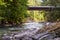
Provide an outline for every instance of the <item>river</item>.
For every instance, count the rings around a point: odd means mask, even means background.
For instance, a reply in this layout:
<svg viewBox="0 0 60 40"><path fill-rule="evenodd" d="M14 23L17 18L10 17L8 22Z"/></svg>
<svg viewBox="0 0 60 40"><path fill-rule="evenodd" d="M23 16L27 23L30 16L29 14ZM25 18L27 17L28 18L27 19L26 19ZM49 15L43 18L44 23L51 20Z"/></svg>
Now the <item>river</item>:
<svg viewBox="0 0 60 40"><path fill-rule="evenodd" d="M3 33L2 40L57 40L53 38L56 36L54 33L50 33L46 31L42 33L41 33L37 31L44 27L46 26L44 25L49 25L50 23L51 22L43 23L45 22L40 23L32 22L28 22L30 23L25 23L23 24L23 28L16 27L14 28L3 29L1 32L3 31Z"/></svg>

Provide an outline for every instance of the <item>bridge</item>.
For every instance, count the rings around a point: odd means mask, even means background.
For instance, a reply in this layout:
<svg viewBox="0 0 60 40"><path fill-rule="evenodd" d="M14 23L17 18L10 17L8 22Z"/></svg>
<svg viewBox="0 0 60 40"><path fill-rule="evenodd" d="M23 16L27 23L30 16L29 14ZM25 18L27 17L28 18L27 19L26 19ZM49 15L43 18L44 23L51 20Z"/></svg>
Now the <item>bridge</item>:
<svg viewBox="0 0 60 40"><path fill-rule="evenodd" d="M54 10L58 9L56 10L60 10L60 6L28 6L28 10L44 10L49 11Z"/></svg>

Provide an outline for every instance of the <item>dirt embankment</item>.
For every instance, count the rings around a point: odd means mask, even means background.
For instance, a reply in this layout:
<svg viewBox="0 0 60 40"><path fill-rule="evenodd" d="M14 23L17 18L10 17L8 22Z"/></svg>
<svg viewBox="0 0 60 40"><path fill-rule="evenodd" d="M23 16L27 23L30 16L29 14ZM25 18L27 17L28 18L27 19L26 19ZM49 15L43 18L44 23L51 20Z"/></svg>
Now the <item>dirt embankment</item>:
<svg viewBox="0 0 60 40"><path fill-rule="evenodd" d="M53 32L60 32L60 22L56 22L52 23L50 25L46 25L46 26L39 30L39 32L46 32L44 31Z"/></svg>

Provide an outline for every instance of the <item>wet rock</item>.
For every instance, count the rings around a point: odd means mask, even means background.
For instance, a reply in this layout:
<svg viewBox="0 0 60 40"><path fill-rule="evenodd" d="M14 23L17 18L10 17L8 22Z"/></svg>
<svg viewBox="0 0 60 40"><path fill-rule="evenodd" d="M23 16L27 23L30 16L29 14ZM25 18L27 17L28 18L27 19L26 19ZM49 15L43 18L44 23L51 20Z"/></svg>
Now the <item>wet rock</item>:
<svg viewBox="0 0 60 40"><path fill-rule="evenodd" d="M37 33L38 30L37 30L33 29L35 30L30 30L19 32L16 34L12 33L14 34L6 35L4 35L2 39L3 40L37 40L48 39L52 39L53 37L50 33L46 32L42 33Z"/></svg>
<svg viewBox="0 0 60 40"><path fill-rule="evenodd" d="M21 39L24 40L34 40L32 38L28 36L25 36Z"/></svg>
<svg viewBox="0 0 60 40"><path fill-rule="evenodd" d="M12 40L14 38L10 36L6 36L1 38L3 39L1 40Z"/></svg>
<svg viewBox="0 0 60 40"><path fill-rule="evenodd" d="M53 40L60 40L60 38L56 38Z"/></svg>
<svg viewBox="0 0 60 40"><path fill-rule="evenodd" d="M53 27L50 28L50 26L48 27L44 27L44 29L42 28L44 30L41 31L39 27L36 26L36 28L34 23L32 27L32 24L28 26L29 28L30 29L25 29L22 31L15 33L13 33L9 35L4 35L2 38L2 40L55 40L60 40L59 38L56 38L54 39L55 35L54 33L51 33L47 31L48 30L52 29ZM50 25L48 22L47 25L47 26ZM30 27L31 25L31 29ZM51 25L52 25L53 24L51 24ZM43 32L42 33L42 31L43 31ZM46 30L45 30L45 29L46 29Z"/></svg>

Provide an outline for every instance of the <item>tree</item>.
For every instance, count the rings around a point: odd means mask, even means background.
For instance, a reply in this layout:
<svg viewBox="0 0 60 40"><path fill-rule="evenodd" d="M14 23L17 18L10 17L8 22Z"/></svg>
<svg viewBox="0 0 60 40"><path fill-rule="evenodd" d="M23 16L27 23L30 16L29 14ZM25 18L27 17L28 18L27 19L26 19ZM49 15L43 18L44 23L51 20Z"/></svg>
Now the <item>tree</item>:
<svg viewBox="0 0 60 40"><path fill-rule="evenodd" d="M46 12L47 16L46 14L47 20L48 21L58 21L59 20L60 22L60 10L55 9L57 10L55 10L51 9L50 13L49 10L47 14ZM42 0L44 1L40 4L43 6L56 6L54 7L59 6L60 6L60 1L58 0Z"/></svg>
<svg viewBox="0 0 60 40"><path fill-rule="evenodd" d="M29 14L31 19L36 22L40 22L45 20L44 14L45 15L44 13L46 12L39 10L31 10L27 13L31 13ZM41 6L41 0L28 0L29 3L28 6Z"/></svg>
<svg viewBox="0 0 60 40"><path fill-rule="evenodd" d="M24 22L22 21L26 18L27 12L27 0L1 0L0 7L0 12L1 10L0 14L2 14L0 16L4 18L2 21L4 22L7 21L9 23L14 23L18 24Z"/></svg>

